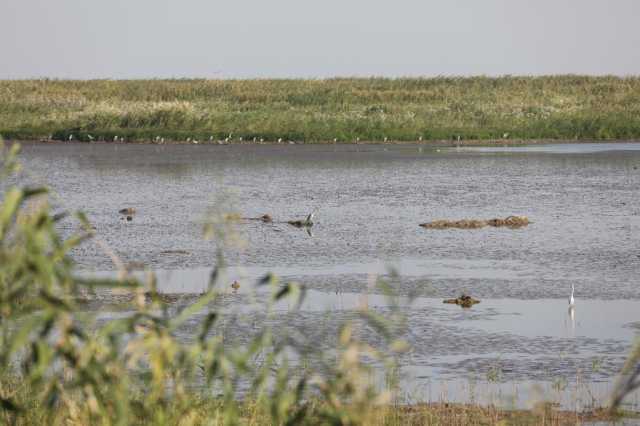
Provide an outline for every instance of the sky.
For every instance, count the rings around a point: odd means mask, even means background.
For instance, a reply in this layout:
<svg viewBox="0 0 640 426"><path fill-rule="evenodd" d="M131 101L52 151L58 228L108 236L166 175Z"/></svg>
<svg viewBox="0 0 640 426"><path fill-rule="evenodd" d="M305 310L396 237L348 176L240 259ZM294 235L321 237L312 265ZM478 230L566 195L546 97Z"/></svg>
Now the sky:
<svg viewBox="0 0 640 426"><path fill-rule="evenodd" d="M340 76L387 76L494 75L591 74L640 75L640 0L628 0L269 0L0 0L0 78L163 78L167 77L240 78L322 78Z"/></svg>

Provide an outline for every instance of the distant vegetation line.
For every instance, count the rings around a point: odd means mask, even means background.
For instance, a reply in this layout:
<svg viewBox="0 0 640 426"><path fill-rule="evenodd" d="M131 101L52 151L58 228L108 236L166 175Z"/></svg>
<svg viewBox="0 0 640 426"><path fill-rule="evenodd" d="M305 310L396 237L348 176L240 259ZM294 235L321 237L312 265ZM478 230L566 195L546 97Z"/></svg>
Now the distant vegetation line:
<svg viewBox="0 0 640 426"><path fill-rule="evenodd" d="M89 140L110 140L124 138L128 141L174 141L244 140L321 142L383 141L447 140L546 139L640 139L640 77L598 77L569 75L540 77L370 78L340 78L321 80L281 79L259 80L96 80L89 81L37 80L0 81L0 134L9 139L36 139L41 138Z"/></svg>

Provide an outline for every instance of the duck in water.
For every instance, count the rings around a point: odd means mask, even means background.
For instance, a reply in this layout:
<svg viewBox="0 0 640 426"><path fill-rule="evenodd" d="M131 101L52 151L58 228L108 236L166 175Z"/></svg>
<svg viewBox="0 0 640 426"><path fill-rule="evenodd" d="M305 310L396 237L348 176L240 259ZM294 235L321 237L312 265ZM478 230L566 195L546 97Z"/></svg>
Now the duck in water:
<svg viewBox="0 0 640 426"><path fill-rule="evenodd" d="M128 208L124 208L119 210L119 213L123 215L131 216L131 215L135 214L135 209L130 207Z"/></svg>
<svg viewBox="0 0 640 426"><path fill-rule="evenodd" d="M288 221L287 223L296 227L300 228L305 227L309 227L313 226L313 219L314 213L310 213L305 220L296 220Z"/></svg>
<svg viewBox="0 0 640 426"><path fill-rule="evenodd" d="M272 216L268 214L265 214L259 217L251 217L241 218L244 220L251 220L260 221L264 223L271 223L274 221L273 220Z"/></svg>

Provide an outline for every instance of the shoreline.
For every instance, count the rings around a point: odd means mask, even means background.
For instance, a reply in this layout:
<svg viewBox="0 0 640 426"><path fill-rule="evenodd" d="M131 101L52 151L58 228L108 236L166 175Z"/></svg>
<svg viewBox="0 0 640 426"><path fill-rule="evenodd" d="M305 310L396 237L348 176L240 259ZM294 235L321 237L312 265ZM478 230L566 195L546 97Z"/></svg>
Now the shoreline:
<svg viewBox="0 0 640 426"><path fill-rule="evenodd" d="M595 143L609 144L640 143L640 139L607 139L603 140L593 139L498 139L476 140L461 140L457 141L445 140L389 140L345 141L297 141L293 140L281 141L233 141L209 141L166 140L161 142L153 140L110 141L104 140L85 141L81 140L35 139L7 139L3 142L33 145L39 144L49 145L85 144L90 145L196 145L219 146L275 146L298 145L316 145L325 146L336 145L343 146L366 145L387 145L391 146L412 145L418 145L428 147L445 147L504 146L502 147L559 144L572 144Z"/></svg>

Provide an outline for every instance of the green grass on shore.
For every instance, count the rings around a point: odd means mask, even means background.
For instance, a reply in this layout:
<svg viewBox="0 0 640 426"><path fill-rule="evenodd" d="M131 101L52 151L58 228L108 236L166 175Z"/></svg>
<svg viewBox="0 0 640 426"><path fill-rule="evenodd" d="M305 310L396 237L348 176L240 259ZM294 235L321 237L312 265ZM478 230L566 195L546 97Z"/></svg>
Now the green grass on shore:
<svg viewBox="0 0 640 426"><path fill-rule="evenodd" d="M458 140L479 140L590 139L599 140L640 138L640 77L595 77L570 75L539 77L404 78L398 79L370 78L344 78L321 80L106 80L87 81L35 80L0 81L0 134L10 139L37 139L41 138L91 140L113 140L115 136L131 141L151 141L159 137L170 141L223 139L275 141L279 139L307 142L340 141L373 141Z"/></svg>

